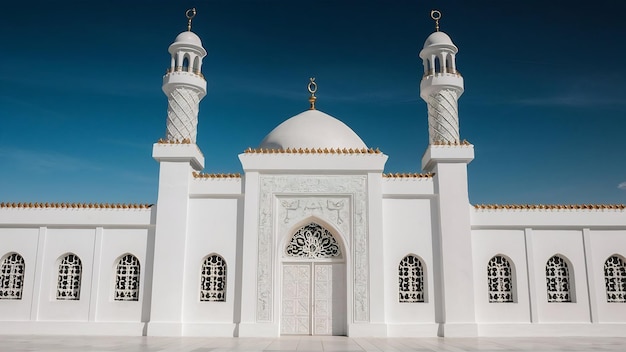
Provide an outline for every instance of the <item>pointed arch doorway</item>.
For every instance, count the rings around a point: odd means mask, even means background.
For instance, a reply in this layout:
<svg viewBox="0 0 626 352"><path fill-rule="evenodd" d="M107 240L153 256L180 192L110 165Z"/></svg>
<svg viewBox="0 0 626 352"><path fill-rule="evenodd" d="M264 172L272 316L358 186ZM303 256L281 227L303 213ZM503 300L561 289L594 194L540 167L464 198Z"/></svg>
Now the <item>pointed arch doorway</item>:
<svg viewBox="0 0 626 352"><path fill-rule="evenodd" d="M330 231L315 222L311 222L296 230L284 247L281 273L282 277L281 304L281 335L346 335L346 273L345 256L342 247Z"/></svg>

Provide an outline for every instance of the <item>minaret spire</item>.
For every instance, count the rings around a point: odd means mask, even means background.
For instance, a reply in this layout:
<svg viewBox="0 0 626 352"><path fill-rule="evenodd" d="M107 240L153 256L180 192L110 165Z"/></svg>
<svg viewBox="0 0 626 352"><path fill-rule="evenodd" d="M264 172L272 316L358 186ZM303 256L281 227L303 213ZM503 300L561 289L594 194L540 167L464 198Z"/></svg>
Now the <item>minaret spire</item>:
<svg viewBox="0 0 626 352"><path fill-rule="evenodd" d="M163 91L168 98L168 104L166 140L170 142L196 143L199 106L199 102L206 94L206 82L201 72L202 60L208 52L203 48L200 38L191 31L191 23L196 14L196 8L186 10L187 24L187 31L180 33L170 46L168 51L171 55L171 63L163 79Z"/></svg>
<svg viewBox="0 0 626 352"><path fill-rule="evenodd" d="M317 90L317 85L315 82L315 77L311 77L309 83L307 87L309 92L311 95L309 98L310 106L310 110L316 110L315 105L315 103L317 98L315 94Z"/></svg>
<svg viewBox="0 0 626 352"><path fill-rule="evenodd" d="M191 28L192 20L195 16L196 14L196 10L197 9L193 8L186 11L186 16L188 20L187 29L189 31L191 31Z"/></svg>
<svg viewBox="0 0 626 352"><path fill-rule="evenodd" d="M441 16L441 12L437 10L431 10L431 17L435 22L435 30L427 39L419 55L423 59L424 71L420 86L420 96L428 104L429 138L429 144L456 144L460 143L458 108L457 100L464 91L464 83L463 78L456 68L456 55L458 49L446 33L439 31L439 20Z"/></svg>

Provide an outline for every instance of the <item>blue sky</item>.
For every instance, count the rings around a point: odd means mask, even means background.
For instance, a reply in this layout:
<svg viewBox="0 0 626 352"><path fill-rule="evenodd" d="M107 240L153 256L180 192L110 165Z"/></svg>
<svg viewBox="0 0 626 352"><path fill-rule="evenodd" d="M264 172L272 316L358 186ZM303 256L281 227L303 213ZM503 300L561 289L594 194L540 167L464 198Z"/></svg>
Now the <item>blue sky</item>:
<svg viewBox="0 0 626 352"><path fill-rule="evenodd" d="M206 157L205 173L242 172L237 155L248 147L255 147L280 122L308 108L306 85L310 76L318 77L317 108L346 122L370 147L379 148L389 156L385 172L420 172L420 161L428 142L426 104L418 97L422 65L418 55L427 36L435 29L428 12L434 7L442 11L441 27L458 46L457 65L465 79L465 92L459 101L461 137L475 144L476 159L468 166L471 203L626 203L626 100L623 86L626 81L626 20L626 2L618 0L580 1L319 1L270 0L212 1L114 1L99 2L77 1L37 1L4 3L0 18L1 53L0 58L0 202L114 202L155 203L157 195L158 163L151 158L151 145L165 134L167 101L161 90L162 76L169 64L168 46L186 26L185 9L195 6L199 12L192 25L209 53L202 66L210 90L200 106L198 144Z"/></svg>

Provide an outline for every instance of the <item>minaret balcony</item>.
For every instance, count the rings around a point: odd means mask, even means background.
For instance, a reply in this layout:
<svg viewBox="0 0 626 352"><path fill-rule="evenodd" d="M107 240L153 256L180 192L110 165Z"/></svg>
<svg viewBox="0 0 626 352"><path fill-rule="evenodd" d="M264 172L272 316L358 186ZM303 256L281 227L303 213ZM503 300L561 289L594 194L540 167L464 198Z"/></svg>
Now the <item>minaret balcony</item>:
<svg viewBox="0 0 626 352"><path fill-rule="evenodd" d="M180 66L178 66L173 69L169 67L166 71L166 75L173 74L171 73L180 74L185 74L194 75L198 76L204 80L204 77L202 73L198 70L188 70L188 68Z"/></svg>
<svg viewBox="0 0 626 352"><path fill-rule="evenodd" d="M457 70L456 70L453 72L434 72L434 70L429 70L428 72L424 73L425 74L421 77L424 78L430 76L453 76L462 77L461 73Z"/></svg>

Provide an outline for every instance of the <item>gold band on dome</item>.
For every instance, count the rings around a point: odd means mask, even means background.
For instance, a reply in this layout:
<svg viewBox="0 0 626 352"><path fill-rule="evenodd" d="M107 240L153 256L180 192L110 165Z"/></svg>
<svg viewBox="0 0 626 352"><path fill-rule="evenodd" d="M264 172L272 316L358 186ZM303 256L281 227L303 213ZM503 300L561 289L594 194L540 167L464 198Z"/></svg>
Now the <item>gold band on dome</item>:
<svg viewBox="0 0 626 352"><path fill-rule="evenodd" d="M433 9L430 14L431 18L435 21L435 28L438 33L439 31L439 19L441 19L442 15L440 11L435 9Z"/></svg>
<svg viewBox="0 0 626 352"><path fill-rule="evenodd" d="M190 8L192 9L188 9L185 14L188 20L187 29L189 31L191 31L191 26L192 20L196 15L196 9L194 8Z"/></svg>
<svg viewBox="0 0 626 352"><path fill-rule="evenodd" d="M316 98L315 94L317 90L317 85L315 82L315 77L311 77L309 83L307 87L309 92L311 95L309 99L310 104L310 110L315 110L315 102L317 98Z"/></svg>

